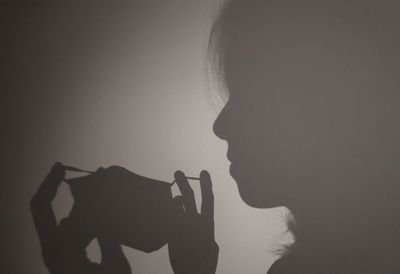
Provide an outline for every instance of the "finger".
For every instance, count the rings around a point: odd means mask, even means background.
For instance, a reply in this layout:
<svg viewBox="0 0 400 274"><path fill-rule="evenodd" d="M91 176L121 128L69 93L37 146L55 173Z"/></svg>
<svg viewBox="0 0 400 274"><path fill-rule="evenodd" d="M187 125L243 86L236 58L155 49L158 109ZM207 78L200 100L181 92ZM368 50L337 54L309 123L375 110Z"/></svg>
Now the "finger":
<svg viewBox="0 0 400 274"><path fill-rule="evenodd" d="M182 171L176 171L174 175L175 179L180 190L182 194L183 199L183 203L185 207L186 212L189 214L195 214L197 213L195 200L194 193L188 182L188 181L185 175Z"/></svg>
<svg viewBox="0 0 400 274"><path fill-rule="evenodd" d="M182 196L176 196L173 200L174 206L176 210L176 212L183 213L184 213L184 209L183 198Z"/></svg>
<svg viewBox="0 0 400 274"><path fill-rule="evenodd" d="M59 171L65 170L64 169L63 163L62 165L60 162L55 162L52 167L52 170Z"/></svg>
<svg viewBox="0 0 400 274"><path fill-rule="evenodd" d="M207 171L203 170L200 174L200 183L202 198L201 210L201 214L207 222L213 224L214 220L214 197L212 189L212 183L210 175Z"/></svg>
<svg viewBox="0 0 400 274"><path fill-rule="evenodd" d="M49 172L55 176L60 177L62 181L62 177L63 179L65 175L65 170L64 166L60 162L56 162L53 166L52 165L51 172Z"/></svg>
<svg viewBox="0 0 400 274"><path fill-rule="evenodd" d="M171 234L172 240L176 240L176 239L182 232L182 227L183 227L182 223L184 220L184 210L183 197L181 196L176 196L173 200L173 213L171 216L171 221L175 224L174 229L174 233Z"/></svg>

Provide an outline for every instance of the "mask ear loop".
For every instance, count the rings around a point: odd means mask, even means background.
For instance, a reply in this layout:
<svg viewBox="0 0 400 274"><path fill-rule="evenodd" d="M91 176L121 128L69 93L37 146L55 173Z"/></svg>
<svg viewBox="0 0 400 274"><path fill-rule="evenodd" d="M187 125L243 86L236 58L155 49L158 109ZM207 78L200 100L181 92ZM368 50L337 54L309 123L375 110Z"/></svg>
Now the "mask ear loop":
<svg viewBox="0 0 400 274"><path fill-rule="evenodd" d="M200 181L200 178L196 177L185 177L189 180L193 180ZM176 181L175 179L172 183L171 181L171 188L176 182Z"/></svg>
<svg viewBox="0 0 400 274"><path fill-rule="evenodd" d="M66 166L64 165L65 170L68 171L82 172L91 174L95 173L94 171L90 171L81 169L74 167L70 166Z"/></svg>
<svg viewBox="0 0 400 274"><path fill-rule="evenodd" d="M77 168L76 167L68 166L63 165L63 166L66 171L81 172L90 174L94 174L95 173L94 171L90 171ZM69 179L64 178L64 182L69 183ZM73 177L72 179L74 179Z"/></svg>
<svg viewBox="0 0 400 274"><path fill-rule="evenodd" d="M96 172L92 171L84 170L82 169L70 166L66 166L64 165L65 170L68 171L81 172L90 174L94 174ZM200 181L200 178L196 177L185 177L189 180L193 180ZM171 187L176 183L176 180L174 180L174 181L170 183Z"/></svg>

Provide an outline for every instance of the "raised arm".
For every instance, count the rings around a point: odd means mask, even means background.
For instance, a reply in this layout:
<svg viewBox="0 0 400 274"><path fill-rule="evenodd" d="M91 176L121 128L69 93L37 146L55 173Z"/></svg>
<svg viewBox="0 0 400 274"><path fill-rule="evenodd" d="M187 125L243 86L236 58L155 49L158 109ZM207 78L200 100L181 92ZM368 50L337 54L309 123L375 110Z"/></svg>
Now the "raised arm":
<svg viewBox="0 0 400 274"><path fill-rule="evenodd" d="M58 187L62 181L65 175L65 171L63 165L59 163L53 165L51 170L42 183L31 201L30 206L35 226L40 242L43 258L45 263L48 268L50 263L51 265L52 251L57 240L57 222L53 211L51 207L51 203L57 192Z"/></svg>

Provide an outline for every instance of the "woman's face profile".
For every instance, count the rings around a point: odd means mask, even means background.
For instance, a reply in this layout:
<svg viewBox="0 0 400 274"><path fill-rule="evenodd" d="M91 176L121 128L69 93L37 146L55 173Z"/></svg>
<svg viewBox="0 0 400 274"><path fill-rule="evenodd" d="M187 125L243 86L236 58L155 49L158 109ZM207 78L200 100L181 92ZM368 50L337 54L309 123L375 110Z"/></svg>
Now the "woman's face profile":
<svg viewBox="0 0 400 274"><path fill-rule="evenodd" d="M227 141L228 145L227 157L231 163L230 170L232 177L236 180L241 196L245 202L254 207L273 207L286 205L296 199L293 193L299 194L299 188L306 186L301 182L307 167L303 161L306 161L309 167L314 164L309 157L312 152L309 142L312 136L309 117L313 103L307 101L301 92L281 83L278 91L271 77L260 75L258 67L250 68L239 65L230 67L226 83L229 89L229 99L214 124L214 130L217 136Z"/></svg>
<svg viewBox="0 0 400 274"><path fill-rule="evenodd" d="M385 117L380 117L382 108L389 107L386 95L376 93L385 84L393 84L389 78L384 81L370 76L382 73L377 55L381 49L372 41L365 47L365 27L364 21L356 22L352 17L342 18L322 6L320 13L293 5L289 8L279 4L268 6L265 2L255 1L259 5L242 12L239 4L228 9L217 22L219 30L218 59L229 98L214 125L215 134L228 142L227 158L231 161L230 173L237 183L242 198L249 206L258 207L290 206L296 203L312 200L313 196L345 192L347 188L355 187L345 183L356 178L375 163L376 155L372 148L380 142L375 134L383 129L379 125Z"/></svg>
<svg viewBox="0 0 400 274"><path fill-rule="evenodd" d="M230 170L232 177L236 180L242 199L248 204L255 207L268 207L285 206L300 198L303 189L312 188L304 175L310 175L310 169L318 169L318 162L314 160L320 158L322 153L321 147L317 148L320 136L317 128L322 123L315 111L325 107L318 83L318 70L310 64L317 61L312 51L305 45L301 45L303 38L299 36L286 25L274 32L268 32L268 23L263 20L251 21L249 16L243 25L232 24L232 30L226 30L226 43L224 49L223 72L226 87L229 93L229 98L214 125L215 134L228 142L227 156L231 163Z"/></svg>

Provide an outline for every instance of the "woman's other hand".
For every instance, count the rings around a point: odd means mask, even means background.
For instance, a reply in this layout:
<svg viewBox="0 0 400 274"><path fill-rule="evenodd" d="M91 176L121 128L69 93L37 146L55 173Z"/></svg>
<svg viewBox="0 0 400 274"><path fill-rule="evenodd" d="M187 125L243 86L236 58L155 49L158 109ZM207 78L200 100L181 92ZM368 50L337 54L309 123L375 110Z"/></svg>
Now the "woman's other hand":
<svg viewBox="0 0 400 274"><path fill-rule="evenodd" d="M214 198L212 190L212 184L210 176L207 171L202 171L200 175L200 182L202 198L201 213L197 212L194 194L184 173L178 170L174 176L182 195L174 198L177 213L176 224L176 228L168 245L170 261L172 267L175 274L214 274L216 271L219 249L214 236Z"/></svg>

